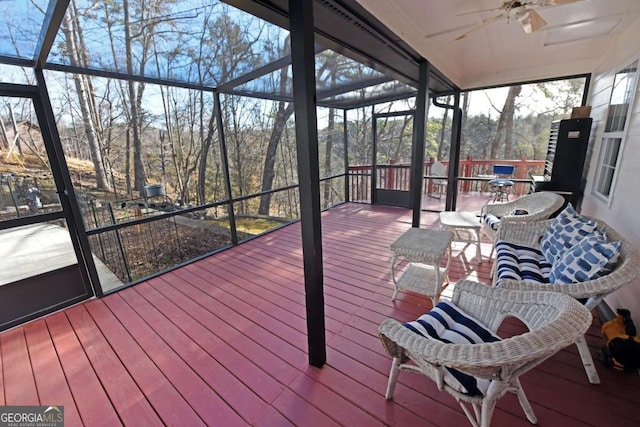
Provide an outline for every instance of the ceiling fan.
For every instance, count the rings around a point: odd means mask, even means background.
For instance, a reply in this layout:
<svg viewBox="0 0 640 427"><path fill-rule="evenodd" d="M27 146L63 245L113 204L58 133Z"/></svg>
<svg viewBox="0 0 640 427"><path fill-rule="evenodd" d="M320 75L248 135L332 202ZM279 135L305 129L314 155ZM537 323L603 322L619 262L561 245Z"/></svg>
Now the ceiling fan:
<svg viewBox="0 0 640 427"><path fill-rule="evenodd" d="M465 13L460 15L465 15L473 13L496 11L501 11L498 15L487 19L483 21L455 39L458 40L465 38L468 34L492 23L504 20L510 21L517 20L521 25L526 34L537 31L545 27L548 24L536 10L538 9L569 4L583 0L503 0L503 4L500 7L486 10Z"/></svg>

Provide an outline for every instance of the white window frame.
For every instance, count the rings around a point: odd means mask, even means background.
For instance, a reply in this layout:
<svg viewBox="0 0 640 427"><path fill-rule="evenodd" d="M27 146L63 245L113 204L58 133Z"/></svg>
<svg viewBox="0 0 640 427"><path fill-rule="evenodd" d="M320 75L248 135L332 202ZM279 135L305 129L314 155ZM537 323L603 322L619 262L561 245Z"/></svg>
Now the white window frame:
<svg viewBox="0 0 640 427"><path fill-rule="evenodd" d="M615 188L628 128L631 117L635 104L636 93L638 86L638 68L640 65L640 60L636 59L615 73L607 114L605 117L605 128L600 140L601 142L600 149L596 166L596 174L594 184L592 188L592 194L606 202L609 208L612 204ZM612 131L607 131L606 127L611 109L616 107L612 104L617 76L622 72L632 67L635 66L635 72L634 79L630 93L623 129L615 129ZM616 158L615 162L611 165L612 145L619 139L618 149L615 154ZM608 186L608 192L601 192L600 189L610 177L610 182ZM611 175L607 174L612 169L613 171Z"/></svg>

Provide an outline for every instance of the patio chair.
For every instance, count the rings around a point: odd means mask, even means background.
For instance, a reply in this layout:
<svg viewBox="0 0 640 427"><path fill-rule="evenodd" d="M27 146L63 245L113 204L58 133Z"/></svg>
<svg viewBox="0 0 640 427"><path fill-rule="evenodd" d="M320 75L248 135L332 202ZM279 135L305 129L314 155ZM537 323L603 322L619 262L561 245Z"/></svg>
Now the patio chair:
<svg viewBox="0 0 640 427"><path fill-rule="evenodd" d="M536 278L537 274L534 270L534 264L538 264L531 256L534 250L540 252L542 237L555 220L545 220L526 223L511 222L501 225L496 260L494 264L494 285L498 285L503 289L513 289L531 291L542 291L560 293L583 301L586 308L591 311L607 296L625 285L633 283L640 275L640 254L639 250L603 221L580 214L582 219L593 221L597 224L596 232L603 232L608 242L619 242L618 258L614 265L607 263L605 267L612 270L605 274L596 274L591 279L570 283L562 282L550 274L555 264L545 264L545 260L541 260L539 266L543 276ZM593 360L584 336L580 335L576 340L576 345L589 380L593 385L600 382ZM509 278L516 267L526 277L519 279ZM562 261L555 261L559 263L557 270L567 273L570 269L562 265ZM509 245L520 249L515 257L513 253L507 249ZM583 261L587 259L585 255L579 256ZM502 251L507 251L503 257Z"/></svg>
<svg viewBox="0 0 640 427"><path fill-rule="evenodd" d="M431 178L432 191L427 196L440 199L442 194L444 193L444 189L447 183L447 169L445 165L439 161L435 161L430 168L430 176L441 177L444 178Z"/></svg>
<svg viewBox="0 0 640 427"><path fill-rule="evenodd" d="M541 220L548 218L561 208L564 203L564 198L556 193L543 191L529 194L508 202L500 203L486 203L483 207L481 213L481 232L493 241L490 257L491 258L494 252L495 244L499 237L500 229L504 224L513 223L523 223Z"/></svg>
<svg viewBox="0 0 640 427"><path fill-rule="evenodd" d="M537 419L519 381L519 377L574 341L588 329L592 320L591 313L575 300L565 295L548 292L526 292L496 288L467 280L456 283L452 302L442 302L418 321L402 324L392 319L385 319L379 327L379 335L385 349L393 358L386 394L387 399L391 400L400 370L408 370L426 375L436 383L439 390L447 391L457 400L472 425L485 427L489 426L497 401L508 392L515 393L529 421L536 424ZM501 323L506 317L517 317L530 329L523 334L501 339L495 335Z"/></svg>
<svg viewBox="0 0 640 427"><path fill-rule="evenodd" d="M514 184L513 180L507 179L514 173L515 166L511 165L493 165L492 171L496 178L489 181L489 185L493 194L493 202L499 202L508 201L508 196L510 191Z"/></svg>

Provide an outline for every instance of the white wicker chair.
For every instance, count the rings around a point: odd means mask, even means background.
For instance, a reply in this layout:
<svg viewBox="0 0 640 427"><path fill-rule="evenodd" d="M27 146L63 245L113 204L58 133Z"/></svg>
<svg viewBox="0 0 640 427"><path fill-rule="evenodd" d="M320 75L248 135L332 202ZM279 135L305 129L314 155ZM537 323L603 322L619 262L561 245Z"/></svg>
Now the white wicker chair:
<svg viewBox="0 0 640 427"><path fill-rule="evenodd" d="M434 190L427 195L430 197L440 199L441 195L445 193L444 189L447 184L447 168L442 162L436 161L430 166L431 184ZM443 177L441 178L435 178L437 177Z"/></svg>
<svg viewBox="0 0 640 427"><path fill-rule="evenodd" d="M598 225L597 229L605 232L608 242L621 241L619 261L612 272L604 276L589 281L567 284L540 283L535 281L527 280L521 281L494 277L494 285L499 279L501 288L534 291L551 291L565 294L577 299L586 300L585 307L591 312L605 297L622 287L635 281L640 275L640 253L636 247L627 241L617 232L601 220L582 215L595 221ZM510 223L506 226L500 228L500 240L525 246L539 249L541 237L550 226L552 220L543 220L530 223ZM579 336L576 342L584 367L590 382L596 384L601 383L584 336Z"/></svg>
<svg viewBox="0 0 640 427"><path fill-rule="evenodd" d="M536 417L519 381L519 377L583 335L592 322L591 313L574 299L562 294L547 292L526 292L497 288L469 281L460 281L455 286L452 303L467 314L475 318L494 334L504 319L512 316L518 318L529 328L529 332L490 343L468 344L451 344L423 337L393 319L385 319L379 327L379 335L384 347L393 359L386 395L391 400L400 370L409 370L423 374L435 381L439 389L447 391L458 401L473 426L489 426L496 403L508 391L516 394L527 417L531 423L537 423ZM487 391L483 396L470 396L453 388L445 380L445 368L452 368L474 376L492 380ZM472 404L473 412L469 409L468 404Z"/></svg>
<svg viewBox="0 0 640 427"><path fill-rule="evenodd" d="M518 199L503 203L489 203L485 204L482 210L481 219L487 214L491 214L501 219L500 220L496 231L483 220L481 222L481 231L492 240L494 246L491 251L490 258L492 257L495 244L499 237L500 230L506 223L524 223L546 219L560 209L564 203L564 199L561 195L551 192L542 191L522 196ZM528 211L528 214L518 215L514 215L513 212L518 209Z"/></svg>

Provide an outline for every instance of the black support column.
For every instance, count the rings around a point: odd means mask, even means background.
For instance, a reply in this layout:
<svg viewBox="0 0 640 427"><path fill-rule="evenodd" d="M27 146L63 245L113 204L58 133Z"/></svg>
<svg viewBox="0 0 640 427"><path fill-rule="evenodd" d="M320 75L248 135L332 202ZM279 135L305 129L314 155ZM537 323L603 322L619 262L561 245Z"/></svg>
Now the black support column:
<svg viewBox="0 0 640 427"><path fill-rule="evenodd" d="M456 209L459 169L461 146L462 112L460 105L460 91L456 91L454 96L453 115L451 134L451 139L449 160L448 181L445 208L446 211L455 211Z"/></svg>
<svg viewBox="0 0 640 427"><path fill-rule="evenodd" d="M306 305L309 357L309 363L316 367L322 367L326 361L325 326L321 229L318 142L316 104L313 0L289 0L293 87L300 201Z"/></svg>
<svg viewBox="0 0 640 427"><path fill-rule="evenodd" d="M413 140L411 170L411 205L413 209L412 227L420 227L424 164L424 151L428 110L428 93L429 63L423 59L419 65L419 77L418 92L416 98L416 108L413 129Z"/></svg>
<svg viewBox="0 0 640 427"><path fill-rule="evenodd" d="M351 178L349 172L349 154L348 121L348 114L346 108L343 112L343 129L344 167L345 178L344 187L344 202L350 202L350 182Z"/></svg>
<svg viewBox="0 0 640 427"><path fill-rule="evenodd" d="M223 169L223 174L225 182L225 187L226 197L229 202L228 207L228 215L229 219L232 242L233 245L238 244L238 239L232 190L230 179L230 175L228 163L228 153L223 124L223 120L220 97L220 92L213 93L214 99L214 111L218 136L220 147L220 152Z"/></svg>

